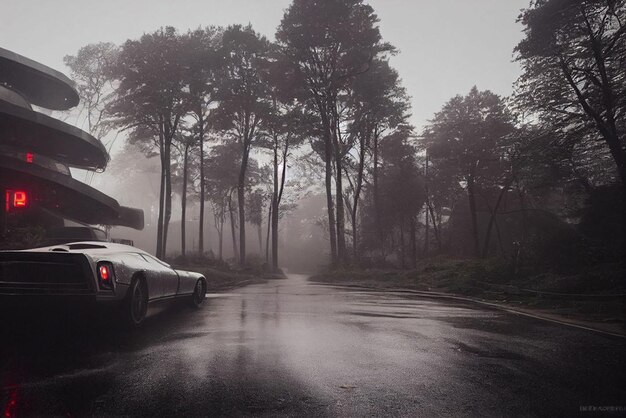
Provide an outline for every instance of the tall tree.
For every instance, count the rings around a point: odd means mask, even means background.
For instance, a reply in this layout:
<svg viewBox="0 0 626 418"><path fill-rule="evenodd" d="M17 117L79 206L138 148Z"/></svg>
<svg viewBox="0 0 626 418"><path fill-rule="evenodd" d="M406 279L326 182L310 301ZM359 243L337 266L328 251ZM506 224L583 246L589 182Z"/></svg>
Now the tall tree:
<svg viewBox="0 0 626 418"><path fill-rule="evenodd" d="M161 161L161 181L159 197L159 217L157 227L157 236L156 255L160 258L165 257L169 221L171 217L172 192L171 175L171 157L172 143L178 130L181 119L188 111L188 103L186 91L188 87L184 72L184 49L180 37L174 28L168 27L149 34L145 34L138 40L128 40L122 47L117 61L111 72L113 78L118 81L115 92L115 98L109 105L108 110L118 126L131 131L131 138L137 141L143 141L153 146L145 148L151 152L156 149Z"/></svg>
<svg viewBox="0 0 626 418"><path fill-rule="evenodd" d="M344 262L346 258L343 191L343 157L347 151L342 141L339 122L338 95L355 77L367 71L372 59L394 49L383 42L377 25L378 19L372 8L359 0L331 0L320 2L314 2L306 0L294 0L285 13L277 32L276 37L286 57L293 65L295 76L306 95L305 97L320 118L322 130L323 153L325 164L325 180L332 263ZM333 167L335 178L335 203L332 196L332 185ZM333 211L336 202L336 215Z"/></svg>
<svg viewBox="0 0 626 418"><path fill-rule="evenodd" d="M423 179L419 169L417 157L417 148L410 143L409 130L398 130L382 138L380 142L380 156L381 160L380 179L380 221L382 225L384 241L391 242L392 250L396 248L400 268L406 267L406 261L410 262L409 266L414 266L417 257L415 242L415 219L425 202L425 192ZM363 224L372 229L375 224L372 188L369 184L365 189L366 196L362 210ZM366 247L379 247L378 240L366 240L365 235L362 244ZM411 251L407 249L409 242Z"/></svg>
<svg viewBox="0 0 626 418"><path fill-rule="evenodd" d="M369 170L374 180L373 185L374 203L379 204L378 175L379 164L378 159L378 143L381 137L390 134L394 129L411 130L405 123L409 116L410 107L406 93L400 82L398 73L390 67L386 60L375 59L372 63L369 70L355 79L351 86L347 101L347 105L353 110L353 117L349 130L354 146L354 151L346 156L349 160L345 167L351 167L354 180L348 172L347 177L350 184L352 198L349 205L352 228L353 254L355 259L358 259L358 212L362 189ZM379 213L374 216L379 219Z"/></svg>
<svg viewBox="0 0 626 418"><path fill-rule="evenodd" d="M221 40L222 28L208 27L207 28L190 31L184 36L183 41L186 45L185 76L189 84L189 97L191 114L195 120L195 132L197 136L197 142L199 149L199 207L198 246L199 253L204 253L204 225L206 193L204 180L205 176L204 158L205 154L205 142L210 126L210 118L212 111L215 107L217 84L217 73L222 62L219 51Z"/></svg>
<svg viewBox="0 0 626 418"><path fill-rule="evenodd" d="M89 133L98 138L104 138L110 131L112 127L107 122L106 107L113 97L113 86L110 71L117 59L120 49L112 43L98 43L87 45L79 49L76 55L68 55L64 57L64 62L70 69L70 75L76 86L81 99L79 109L79 124L85 124Z"/></svg>
<svg viewBox="0 0 626 418"><path fill-rule="evenodd" d="M493 170L499 168L500 158L498 148L513 129L513 117L501 98L489 91L480 91L474 86L467 96L457 96L448 101L425 129L423 135L430 157L438 166L440 170L444 169L453 181L464 184L468 200L474 251L476 256L482 256L477 209L477 187L489 177L493 175Z"/></svg>
<svg viewBox="0 0 626 418"><path fill-rule="evenodd" d="M117 134L112 138L106 139L113 126L108 122L107 106L114 97L114 88L110 70L115 63L119 53L119 48L111 43L97 43L87 45L79 49L76 55L68 55L64 57L64 62L70 69L71 78L75 83L81 100L78 109L76 125L85 126L89 133L102 141L109 153L117 138ZM95 172L85 171L85 180L89 185L93 179Z"/></svg>
<svg viewBox="0 0 626 418"><path fill-rule="evenodd" d="M258 145L270 151L272 172L271 199L271 206L269 211L271 232L271 267L275 271L279 268L278 261L279 220L282 214L282 203L286 183L289 160L294 150L302 144L305 138L306 129L312 122L310 115L308 115L303 107L288 99L282 102L275 98L270 112L264 125L264 134Z"/></svg>
<svg viewBox="0 0 626 418"><path fill-rule="evenodd" d="M584 159L585 154L593 153L597 162L608 157L613 161L617 178L621 180L622 190L626 194L626 2L622 0L535 0L528 9L523 10L519 20L525 27L525 37L516 48L517 58L521 63L524 71L518 82L517 102L525 111L538 116L539 122L550 127L554 141L564 148L570 148L572 142L576 144L578 158ZM599 140L603 142L608 152L604 153L593 145Z"/></svg>
<svg viewBox="0 0 626 418"><path fill-rule="evenodd" d="M223 33L222 40L221 54L224 60L220 75L218 94L220 104L216 111L216 126L225 131L229 137L239 145L241 156L237 187L237 192L239 220L239 261L242 266L246 263L245 214L245 200L246 180L251 148L259 133L259 125L269 111L269 94L265 74L268 70L268 57L270 53L270 44L268 40L254 31L251 26L244 27L236 25L227 28Z"/></svg>
<svg viewBox="0 0 626 418"><path fill-rule="evenodd" d="M181 253L184 258L186 255L186 228L189 181L190 163L190 155L196 142L194 136L188 132L182 132L177 135L177 140L174 144L177 152L175 158L176 162L172 168L173 183L180 178L180 185L181 190L180 194L181 202Z"/></svg>

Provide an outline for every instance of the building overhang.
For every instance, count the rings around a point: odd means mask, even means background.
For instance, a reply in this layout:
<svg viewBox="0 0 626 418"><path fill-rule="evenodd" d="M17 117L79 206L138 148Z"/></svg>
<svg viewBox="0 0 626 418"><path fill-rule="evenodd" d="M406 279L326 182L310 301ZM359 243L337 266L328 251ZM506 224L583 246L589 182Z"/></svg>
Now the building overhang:
<svg viewBox="0 0 626 418"><path fill-rule="evenodd" d="M24 149L51 157L70 166L90 170L98 169L103 171L109 160L109 155L104 146L99 140L85 132L73 126L43 114L9 102L4 100L0 99L0 143L10 146Z"/></svg>
<svg viewBox="0 0 626 418"><path fill-rule="evenodd" d="M144 226L144 215L142 210L120 206L116 200L97 190L69 176L10 157L0 155L0 172L1 186L5 188L17 188L37 191L37 205L44 209L61 217L87 224L99 224L117 226L124 226L141 230Z"/></svg>
<svg viewBox="0 0 626 418"><path fill-rule="evenodd" d="M51 68L8 50L0 47L0 80L24 95L32 104L52 110L66 110L79 105L79 95L73 86L73 82L63 74Z"/></svg>

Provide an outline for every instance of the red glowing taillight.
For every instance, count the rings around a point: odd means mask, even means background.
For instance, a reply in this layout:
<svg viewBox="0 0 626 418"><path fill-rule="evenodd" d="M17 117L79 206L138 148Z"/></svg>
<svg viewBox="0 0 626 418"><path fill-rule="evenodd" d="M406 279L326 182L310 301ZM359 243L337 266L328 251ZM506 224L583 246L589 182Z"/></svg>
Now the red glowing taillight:
<svg viewBox="0 0 626 418"><path fill-rule="evenodd" d="M33 163L34 159L34 154L30 152L29 152L25 154L25 159L27 163Z"/></svg>
<svg viewBox="0 0 626 418"><path fill-rule="evenodd" d="M113 284L114 274L112 264L108 262L100 262L97 269L98 273L98 282L100 290L113 290Z"/></svg>
<svg viewBox="0 0 626 418"><path fill-rule="evenodd" d="M99 269L101 279L104 281L109 281L110 279L110 275L108 267L104 265L101 265Z"/></svg>

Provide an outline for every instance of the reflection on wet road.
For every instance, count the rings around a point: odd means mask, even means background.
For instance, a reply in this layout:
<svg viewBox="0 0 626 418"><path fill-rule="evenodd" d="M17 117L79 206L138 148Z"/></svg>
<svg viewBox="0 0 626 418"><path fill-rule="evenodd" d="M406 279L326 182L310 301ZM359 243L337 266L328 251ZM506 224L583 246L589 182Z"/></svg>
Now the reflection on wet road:
<svg viewBox="0 0 626 418"><path fill-rule="evenodd" d="M36 324L4 327L0 349L0 405L5 416L53 415L70 416L140 415L145 416L279 416L407 416L576 415L582 406L626 406L625 341L474 306L420 298L404 294L347 290L308 283L305 276L291 274L289 278L239 289L229 294L211 295L201 311L179 310L151 318L145 328L130 334L71 322ZM4 324L21 320L3 318Z"/></svg>

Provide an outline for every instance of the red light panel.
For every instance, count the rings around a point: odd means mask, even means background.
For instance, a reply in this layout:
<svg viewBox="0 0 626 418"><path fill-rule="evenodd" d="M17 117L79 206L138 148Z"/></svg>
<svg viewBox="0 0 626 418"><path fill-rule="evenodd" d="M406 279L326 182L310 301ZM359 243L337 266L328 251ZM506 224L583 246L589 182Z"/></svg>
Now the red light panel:
<svg viewBox="0 0 626 418"><path fill-rule="evenodd" d="M27 153L25 158L27 163L33 163L34 159L34 154L30 152Z"/></svg>
<svg viewBox="0 0 626 418"><path fill-rule="evenodd" d="M27 197L27 193L24 191L14 191L13 194L13 206L16 208L21 208L26 207L28 202Z"/></svg>
<svg viewBox="0 0 626 418"><path fill-rule="evenodd" d="M108 267L106 265L102 265L99 267L99 271L100 277L101 279L106 282L107 281L110 279L110 275Z"/></svg>
<svg viewBox="0 0 626 418"><path fill-rule="evenodd" d="M5 210L8 214L13 209L22 209L27 207L29 202L29 197L27 192L22 190L5 190Z"/></svg>

